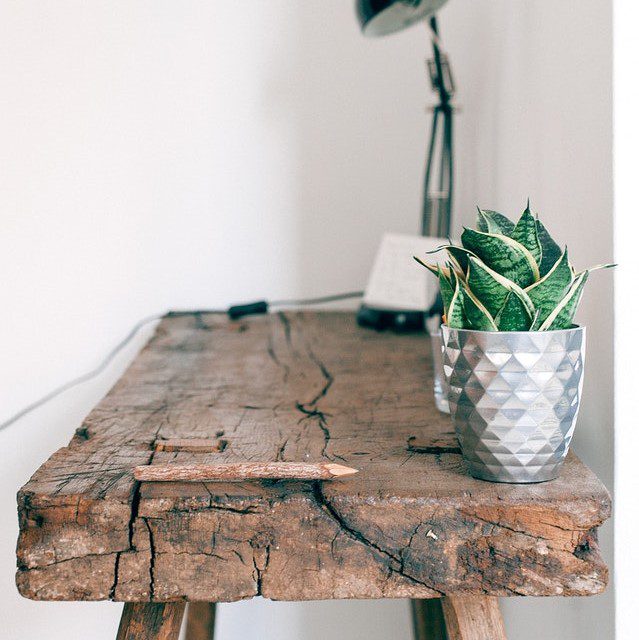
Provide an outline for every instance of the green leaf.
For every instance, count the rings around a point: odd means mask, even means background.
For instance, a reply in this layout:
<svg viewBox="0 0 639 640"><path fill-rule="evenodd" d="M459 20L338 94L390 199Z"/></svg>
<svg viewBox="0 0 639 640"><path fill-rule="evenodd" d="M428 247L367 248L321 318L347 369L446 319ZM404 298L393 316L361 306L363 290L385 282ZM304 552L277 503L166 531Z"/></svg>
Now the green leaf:
<svg viewBox="0 0 639 640"><path fill-rule="evenodd" d="M538 230L535 218L530 211L529 207L527 206L516 225L511 235L512 239L518 242L527 249L531 253L535 260L537 265L540 265L542 260L542 248L538 234Z"/></svg>
<svg viewBox="0 0 639 640"><path fill-rule="evenodd" d="M423 261L419 258L415 256L413 256L414 260L437 276L439 276L439 267L437 264L433 264L427 263Z"/></svg>
<svg viewBox="0 0 639 640"><path fill-rule="evenodd" d="M574 277L570 266L566 248L560 257L547 274L537 282L532 285L525 290L534 304L535 308L539 310L539 316L536 324L541 325L549 315L557 306L565 295L570 287Z"/></svg>
<svg viewBox="0 0 639 640"><path fill-rule="evenodd" d="M470 262L469 275L467 281L469 287L477 298L481 301L494 318L502 307L508 295L512 291L520 298L531 314L534 312L534 304L526 292L512 281L502 276L488 267L482 262L476 258L471 258Z"/></svg>
<svg viewBox="0 0 639 640"><path fill-rule="evenodd" d="M459 267L459 271L465 276L468 269L468 262L470 257L475 256L472 252L462 247L451 245L447 245L446 249L451 259L455 265Z"/></svg>
<svg viewBox="0 0 639 640"><path fill-rule="evenodd" d="M536 222L538 235L542 250L542 255L540 267L540 275L543 276L550 270L560 257L562 253L562 251L558 244L554 241L542 223L537 218Z"/></svg>
<svg viewBox="0 0 639 640"><path fill-rule="evenodd" d="M539 320L540 316L540 310L538 309L533 313L530 329L530 331L538 331L539 329L540 324L541 324Z"/></svg>
<svg viewBox="0 0 639 640"><path fill-rule="evenodd" d="M507 280L489 268L476 258L472 258L469 262L469 271L467 281L468 286L474 294L483 304L491 315L494 317L502 307L510 291Z"/></svg>
<svg viewBox="0 0 639 640"><path fill-rule="evenodd" d="M464 247L451 244L445 244L447 245L442 245L433 250L427 252L427 255L436 253L443 250L446 250L455 270L460 274L465 274L468 267L468 258L474 255L473 253Z"/></svg>
<svg viewBox="0 0 639 640"><path fill-rule="evenodd" d="M450 303L448 312L446 315L446 324L451 328L461 329L465 328L466 320L463 305L463 295L461 292L461 286L458 278L453 271L454 288L454 292Z"/></svg>
<svg viewBox="0 0 639 640"><path fill-rule="evenodd" d="M588 278L589 272L584 270L574 279L568 292L556 307L541 325L539 330L544 331L566 329L572 326L574 316L582 295L584 286Z"/></svg>
<svg viewBox="0 0 639 640"><path fill-rule="evenodd" d="M539 269L535 259L528 249L524 247L518 242L504 235L480 232L465 227L461 237L461 241L465 248L472 252L478 257L489 267L501 275L514 282L521 287L527 287L539 279Z"/></svg>
<svg viewBox="0 0 639 640"><path fill-rule="evenodd" d="M484 306L473 294L466 286L462 288L463 303L465 315L471 328L484 331L497 331L497 326L493 318Z"/></svg>
<svg viewBox="0 0 639 640"><path fill-rule="evenodd" d="M502 308L495 319L499 331L528 331L532 323L532 317L526 306L516 293L511 290Z"/></svg>
<svg viewBox="0 0 639 640"><path fill-rule="evenodd" d="M442 298L444 309L444 314L448 316L448 311L454 294L454 290L448 277L444 273L440 267L439 270L439 275L438 273L439 281L440 291Z"/></svg>
<svg viewBox="0 0 639 640"><path fill-rule="evenodd" d="M585 271L590 272L588 273L598 270L607 269L616 267L618 265L615 263L606 263L604 264L599 264L584 270ZM574 275L578 275L580 274L576 274Z"/></svg>
<svg viewBox="0 0 639 640"><path fill-rule="evenodd" d="M515 224L505 216L497 212L489 210L483 210L477 207L478 210L477 225L478 230L487 233L495 233L510 236L515 228Z"/></svg>

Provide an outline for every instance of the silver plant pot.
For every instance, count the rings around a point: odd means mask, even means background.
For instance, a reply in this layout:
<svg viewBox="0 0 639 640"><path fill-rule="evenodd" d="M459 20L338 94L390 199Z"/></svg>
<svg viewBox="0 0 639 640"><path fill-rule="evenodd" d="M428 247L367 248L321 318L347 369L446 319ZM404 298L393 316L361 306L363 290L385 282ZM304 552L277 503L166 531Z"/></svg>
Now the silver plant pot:
<svg viewBox="0 0 639 640"><path fill-rule="evenodd" d="M444 374L449 386L449 402L451 414L464 459L471 474L478 478L496 482L529 483L547 481L557 477L567 453L574 430L582 391L586 332L584 327L544 332L493 332L452 329L442 324Z"/></svg>

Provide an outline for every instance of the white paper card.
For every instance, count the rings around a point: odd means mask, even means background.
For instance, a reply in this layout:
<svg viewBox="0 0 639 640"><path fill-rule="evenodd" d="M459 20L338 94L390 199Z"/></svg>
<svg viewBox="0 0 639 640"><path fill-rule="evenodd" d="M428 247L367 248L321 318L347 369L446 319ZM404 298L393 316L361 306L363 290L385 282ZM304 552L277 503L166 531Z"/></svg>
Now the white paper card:
<svg viewBox="0 0 639 640"><path fill-rule="evenodd" d="M447 243L446 239L403 234L385 233L379 247L366 289L363 302L369 307L378 309L412 311L426 311L431 307L435 299L438 286L437 279L413 259L414 255L427 262L425 253ZM434 256L432 262L438 261Z"/></svg>

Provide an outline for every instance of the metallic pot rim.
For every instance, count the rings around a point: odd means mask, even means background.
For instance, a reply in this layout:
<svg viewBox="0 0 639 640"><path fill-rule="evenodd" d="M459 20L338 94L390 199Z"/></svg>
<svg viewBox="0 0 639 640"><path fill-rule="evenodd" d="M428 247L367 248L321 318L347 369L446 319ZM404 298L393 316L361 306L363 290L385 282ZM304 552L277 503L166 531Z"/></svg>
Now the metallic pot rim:
<svg viewBox="0 0 639 640"><path fill-rule="evenodd" d="M439 325L449 331L453 331L461 333L486 335L495 336L505 336L528 335L532 334L539 335L553 335L572 332L585 331L587 326L583 325L574 325L567 329L544 331L491 331L472 329L462 329L449 327L445 322Z"/></svg>

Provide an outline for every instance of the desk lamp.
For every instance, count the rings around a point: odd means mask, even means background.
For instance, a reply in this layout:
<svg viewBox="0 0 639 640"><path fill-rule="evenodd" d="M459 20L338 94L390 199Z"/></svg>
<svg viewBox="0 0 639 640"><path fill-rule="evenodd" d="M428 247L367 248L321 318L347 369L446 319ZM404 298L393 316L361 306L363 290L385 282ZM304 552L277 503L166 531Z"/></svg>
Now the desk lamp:
<svg viewBox="0 0 639 640"><path fill-rule="evenodd" d="M427 60L427 67L432 89L437 93L438 102L433 108L433 118L425 166L421 227L422 236L448 237L450 233L453 184L453 107L451 103L455 88L448 59L441 46L435 12L445 4L447 0L356 0L356 12L363 34L371 37L384 36L402 30L419 22L425 22L430 31L433 53L432 59ZM398 330L424 330L424 318L421 312L395 312L372 309L363 305L358 314L358 323L380 329L388 327ZM439 149L438 176L434 176L435 155ZM430 313L439 314L437 302Z"/></svg>

